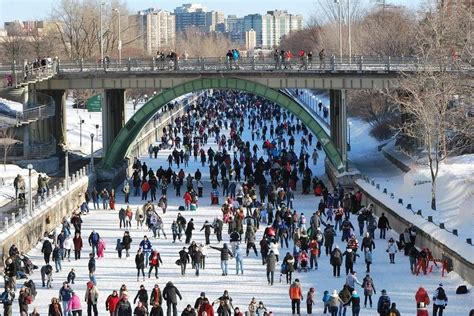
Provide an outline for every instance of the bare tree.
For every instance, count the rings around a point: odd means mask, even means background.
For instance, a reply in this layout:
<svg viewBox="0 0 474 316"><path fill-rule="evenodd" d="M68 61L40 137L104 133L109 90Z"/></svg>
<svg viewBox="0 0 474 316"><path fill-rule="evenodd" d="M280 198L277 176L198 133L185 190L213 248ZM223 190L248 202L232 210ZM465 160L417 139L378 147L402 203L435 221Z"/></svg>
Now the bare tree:
<svg viewBox="0 0 474 316"><path fill-rule="evenodd" d="M123 15L127 14L128 10L123 2L116 0L110 2L106 2L102 7L102 30L100 29L100 13L101 1L93 0L61 0L54 8L51 15L51 19L55 22L55 33L58 40L60 41L62 48L69 58L75 59L97 57L100 52L100 38L101 30L104 50L104 55L115 50L118 44L118 25L113 16L113 9L118 9Z"/></svg>
<svg viewBox="0 0 474 316"><path fill-rule="evenodd" d="M416 28L416 17L412 12L405 8L401 7L385 8L385 9L378 7L371 11L359 22L358 31L358 42L360 54L369 55L394 56L409 56L413 54L414 35L413 33Z"/></svg>
<svg viewBox="0 0 474 316"><path fill-rule="evenodd" d="M177 53L181 54L185 52L191 57L197 57L199 56L206 57L225 56L227 50L232 48L230 41L221 34L217 32L207 33L196 27L190 27L177 35L176 48Z"/></svg>
<svg viewBox="0 0 474 316"><path fill-rule="evenodd" d="M415 48L422 62L421 70L413 74L405 74L400 81L399 88L400 93L391 97L399 105L400 110L409 118L402 123L401 130L402 134L414 139L421 139L425 148L426 159L425 163L429 167L431 176L431 209L436 210L436 185L441 163L451 155L461 153L474 142L474 120L469 111L473 103L472 93L473 87L469 80L469 74L457 70L453 63L461 63L469 58L472 33L472 16L469 12L461 10L452 10L442 7L433 9L426 13L416 30L415 34L417 41Z"/></svg>
<svg viewBox="0 0 474 316"><path fill-rule="evenodd" d="M322 48L320 44L321 40L321 28L317 25L311 25L304 29L293 32L283 37L280 43L280 47L285 50L290 50L296 52L301 49L302 49L308 52L311 51L315 52Z"/></svg>
<svg viewBox="0 0 474 316"><path fill-rule="evenodd" d="M1 127L3 128L0 128L0 145L3 150L3 159L4 171L6 171L6 162L8 154L9 149L14 145L18 143L20 143L21 142L17 140L13 138L13 137L15 133L14 128L5 127Z"/></svg>
<svg viewBox="0 0 474 316"><path fill-rule="evenodd" d="M11 62L15 61L19 62L23 60L28 57L29 53L29 48L28 43L25 37L20 25L14 25L10 30L9 28L8 36L4 37L0 42L3 57L7 62Z"/></svg>

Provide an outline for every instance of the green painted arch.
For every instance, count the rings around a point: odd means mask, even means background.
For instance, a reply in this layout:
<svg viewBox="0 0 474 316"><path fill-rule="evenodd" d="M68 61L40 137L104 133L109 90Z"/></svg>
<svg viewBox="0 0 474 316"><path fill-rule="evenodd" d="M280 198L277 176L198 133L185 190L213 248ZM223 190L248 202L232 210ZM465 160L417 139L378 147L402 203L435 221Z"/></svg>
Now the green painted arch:
<svg viewBox="0 0 474 316"><path fill-rule="evenodd" d="M340 155L336 147L329 136L307 110L288 96L281 92L255 82L243 79L229 78L203 78L194 80L176 86L166 90L155 96L143 105L130 119L120 131L110 147L101 163L103 168L110 169L125 159L130 149L132 144L148 121L150 121L156 112L171 101L180 96L192 92L209 89L229 89L238 90L261 96L279 105L288 110L301 120L308 128L320 141L324 149L329 160L338 171L342 172L345 168Z"/></svg>

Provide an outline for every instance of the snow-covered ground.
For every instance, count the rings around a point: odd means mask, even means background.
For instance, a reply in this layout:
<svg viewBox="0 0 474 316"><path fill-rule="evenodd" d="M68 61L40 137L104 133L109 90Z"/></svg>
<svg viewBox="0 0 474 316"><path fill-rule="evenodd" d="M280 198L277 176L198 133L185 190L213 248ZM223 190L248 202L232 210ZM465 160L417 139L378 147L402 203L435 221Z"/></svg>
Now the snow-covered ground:
<svg viewBox="0 0 474 316"><path fill-rule="evenodd" d="M473 238L472 221L474 217L474 154L450 158L441 164L437 182L437 211L431 210L431 180L429 167L420 163L412 162L410 172L404 173L389 162L377 148L380 143L369 135L370 127L367 123L357 119L350 119L351 125L351 151L349 156L354 165L364 174L375 180L380 186L380 193L386 187L389 195L394 193L394 199L402 198L405 206L410 203L415 211L421 209L424 217L431 216L436 224L444 223L447 230L458 229L458 242L465 243L466 238Z"/></svg>
<svg viewBox="0 0 474 316"><path fill-rule="evenodd" d="M36 305L40 314L47 314L47 307L52 296L58 296L58 290L72 267L77 273L76 284L72 285L81 298L84 297L85 285L88 280L87 269L87 255L91 250L86 239L94 228L106 242L105 258L97 260L97 270L96 274L99 292L99 315L105 315L104 302L113 289L118 289L122 284L126 284L133 299L141 283L150 291L156 282L163 289L167 281L172 281L184 296L177 306L180 313L187 304L192 304L203 290L211 300L217 299L226 288L233 299L233 304L245 311L252 297L264 302L268 309L273 311L275 315L291 315L288 286L283 278L279 283L279 272L275 273L276 283L272 286L267 285L265 267L261 263L261 259L252 254L248 257L244 257L244 275L235 275L235 260L229 260L229 276L221 276L219 252L210 249L205 268L198 278L189 267L185 277L181 276L175 262L178 258L178 251L184 246L182 242L172 243L170 227L178 212L178 206L183 204L181 197L175 197L171 185L168 190L169 204L168 212L163 217L168 239L154 239L150 231L142 228L137 229L135 221L130 231L133 240L130 258L118 259L115 250L116 239L122 237L123 229L119 229L118 211L123 205L123 195L119 194L115 211L96 210L84 217L83 229L82 233L85 247L80 261L63 262L62 271L54 274L53 289L42 289L39 271L34 272L33 278L40 288L36 300L31 306L30 310ZM386 289L393 302L396 302L402 315L412 315L416 314L414 294L422 283L431 296L439 283L443 281L449 301L445 315L467 315L472 307L474 299L473 291L466 295L455 295L455 289L461 284L466 284L454 271L442 279L439 269L426 276L414 276L410 273L408 259L401 254L396 255L396 264L389 264L389 258L385 251L388 242L377 238L374 254L374 263L371 269L377 293L374 297L374 309L362 309L361 315L378 315L375 308L381 289ZM323 307L321 300L323 291L341 290L344 283L344 277L334 279L328 257L322 254L319 263L319 269L304 273L295 272L292 279L299 278L305 295L310 287L316 288L316 298L315 315L322 315ZM159 271L159 279L152 278L137 282L134 256L144 235L149 236L153 246L161 252L163 264ZM211 220L221 214L219 207L210 205L208 181L205 181L204 198L199 200L199 209L194 212L182 212L186 219L194 218L196 229L193 234L193 239L199 243L204 242L204 233L199 231L206 219ZM313 196L301 195L301 187L299 183L293 209L309 218L315 209L320 199ZM159 159L140 158L155 170L160 166L167 167L166 158L171 151L165 150L159 152ZM199 167L205 180L209 180L208 167L202 168L199 163L192 161L185 171L193 173ZM40 265L44 262L39 245L29 253L34 263ZM314 174L324 178L323 155L321 155L317 166L310 165ZM365 263L359 258L355 267L360 280L365 274ZM134 210L143 203L138 197L131 197L131 205ZM288 251L292 251L292 241L289 249L280 249L280 259ZM339 233L335 243L344 248ZM250 140L249 130L245 129L244 138ZM210 242L214 247L218 245L213 235ZM261 239L263 227L257 233L257 240ZM387 235L397 237L396 232L390 231ZM14 313L18 312L18 304L14 303ZM302 305L302 314L305 314L305 300ZM224 242L229 240L228 234L224 234ZM362 294L362 289L357 286L357 291ZM298 144L295 152L299 152Z"/></svg>

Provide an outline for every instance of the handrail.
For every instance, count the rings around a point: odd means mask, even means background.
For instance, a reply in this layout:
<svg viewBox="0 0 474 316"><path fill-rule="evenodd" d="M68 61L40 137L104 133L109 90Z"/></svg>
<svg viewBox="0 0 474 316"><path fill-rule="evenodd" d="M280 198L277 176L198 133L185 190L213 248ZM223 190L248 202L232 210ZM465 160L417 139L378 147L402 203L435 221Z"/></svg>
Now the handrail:
<svg viewBox="0 0 474 316"><path fill-rule="evenodd" d="M442 67L450 71L459 71L472 70L473 68L470 64L460 60L454 60L448 57L444 60L422 60L415 56L347 56L339 57L332 55L321 60L317 58L297 57L290 58L256 57L241 57L236 61L223 57L199 57L173 60L169 59L135 59L129 58L120 62L116 60L111 60L105 63L95 60L56 60L50 65L31 71L27 74L38 80L59 73L106 73L110 72L117 73L145 72L149 71L184 72L223 71L243 72L247 71L308 72L312 73L317 72L404 72L427 71L438 71ZM0 66L0 73L8 74L13 71L17 76L26 72L14 64L14 67ZM25 80L29 79L27 75Z"/></svg>

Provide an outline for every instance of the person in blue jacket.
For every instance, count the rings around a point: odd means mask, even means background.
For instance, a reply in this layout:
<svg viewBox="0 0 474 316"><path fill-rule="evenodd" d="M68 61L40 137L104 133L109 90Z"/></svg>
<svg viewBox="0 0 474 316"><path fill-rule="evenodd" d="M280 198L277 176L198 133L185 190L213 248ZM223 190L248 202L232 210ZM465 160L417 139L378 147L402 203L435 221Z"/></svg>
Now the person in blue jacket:
<svg viewBox="0 0 474 316"><path fill-rule="evenodd" d="M143 252L144 252L145 260L145 268L148 266L149 262L149 257L151 253L152 249L152 245L150 241L148 239L146 235L145 235L142 241L141 241L139 245Z"/></svg>

